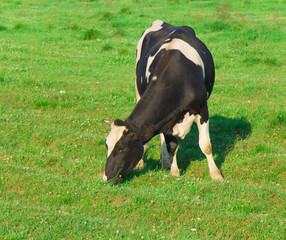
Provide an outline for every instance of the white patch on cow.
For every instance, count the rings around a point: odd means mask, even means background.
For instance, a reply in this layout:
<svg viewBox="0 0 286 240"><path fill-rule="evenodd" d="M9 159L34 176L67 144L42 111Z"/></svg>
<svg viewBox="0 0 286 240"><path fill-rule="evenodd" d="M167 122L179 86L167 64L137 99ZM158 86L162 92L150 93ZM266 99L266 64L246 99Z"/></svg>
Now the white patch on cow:
<svg viewBox="0 0 286 240"><path fill-rule="evenodd" d="M191 46L186 42L180 39L174 38L171 42L163 44L160 48L156 53L155 55L151 56L150 55L147 61L146 70L147 83L149 81L149 77L151 74L151 72L149 70L150 66L152 63L157 54L163 49L170 50L178 50L187 58L198 66L200 66L202 70L203 78L204 80L205 76L204 64L198 52Z"/></svg>
<svg viewBox="0 0 286 240"><path fill-rule="evenodd" d="M181 138L182 139L186 138L185 137L189 132L194 121L195 121L196 117L195 115L191 115L188 113L186 113L182 122L177 124L173 127L173 132L172 134Z"/></svg>
<svg viewBox="0 0 286 240"><path fill-rule="evenodd" d="M170 49L174 50L178 50L187 58L198 66L199 66L202 68L203 78L205 78L205 75L204 64L198 52L191 46L186 42L180 39L175 38L169 43L163 44L161 48L160 48L158 52L163 49L170 50Z"/></svg>
<svg viewBox="0 0 286 240"><path fill-rule="evenodd" d="M145 31L139 41L137 45L137 50L136 63L136 65L139 60L141 56L142 47L143 41L145 37L148 33L157 31L161 29L162 27L163 21L159 20L157 20L153 22L151 27L145 30Z"/></svg>
<svg viewBox="0 0 286 240"><path fill-rule="evenodd" d="M104 183L107 182L108 179L105 173L104 174L102 179Z"/></svg>
<svg viewBox="0 0 286 240"><path fill-rule="evenodd" d="M156 75L152 77L152 81L156 81L158 78Z"/></svg>
<svg viewBox="0 0 286 240"><path fill-rule="evenodd" d="M113 123L112 122L111 129L111 130L109 134L106 139L106 143L108 147L108 151L107 156L108 158L109 156L113 150L116 144L120 139L123 135L124 131L128 130L127 129L126 126L118 126Z"/></svg>
<svg viewBox="0 0 286 240"><path fill-rule="evenodd" d="M148 61L147 59L146 71L145 75L147 79L147 83L149 83L149 78L151 74L151 72L149 70L150 66L152 63L156 55L152 56L149 56Z"/></svg>

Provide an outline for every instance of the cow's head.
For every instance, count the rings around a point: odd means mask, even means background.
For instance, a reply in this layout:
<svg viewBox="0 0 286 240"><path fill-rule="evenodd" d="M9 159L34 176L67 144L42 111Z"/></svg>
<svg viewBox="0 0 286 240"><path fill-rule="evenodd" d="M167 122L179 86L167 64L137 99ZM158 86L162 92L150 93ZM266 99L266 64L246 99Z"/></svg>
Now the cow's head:
<svg viewBox="0 0 286 240"><path fill-rule="evenodd" d="M111 126L111 130L109 134L106 139L107 156L107 160L105 168L105 173L103 177L103 181L105 182L112 179L117 183L135 168L137 164L143 156L144 150L143 143L139 140L138 136L135 132L131 131L123 121L119 120L112 121L104 120L104 121Z"/></svg>

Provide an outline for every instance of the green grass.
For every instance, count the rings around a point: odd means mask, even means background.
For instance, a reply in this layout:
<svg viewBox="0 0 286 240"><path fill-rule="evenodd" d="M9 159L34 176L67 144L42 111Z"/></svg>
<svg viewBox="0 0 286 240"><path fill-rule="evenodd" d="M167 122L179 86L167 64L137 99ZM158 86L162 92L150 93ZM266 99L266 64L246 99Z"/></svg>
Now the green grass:
<svg viewBox="0 0 286 240"><path fill-rule="evenodd" d="M76 1L12 0L0 2L0 199L0 239L58 239L62 238L79 239L282 239L286 236L285 185L286 136L285 71L285 1L204 1L166 0ZM216 82L209 103L212 139L214 156L225 177L225 183L213 182L209 176L206 159L199 149L196 126L184 141L180 141L178 159L182 177L174 177L167 171L161 169L159 161L160 153L158 136L151 142L145 156L146 163L144 170L134 170L122 184L114 187L101 182L106 159L105 139L110 129L101 119L124 119L129 115L136 103L134 90L136 45L142 33L157 18L175 25L188 25L194 28L198 37L205 42L213 54L216 67Z"/></svg>

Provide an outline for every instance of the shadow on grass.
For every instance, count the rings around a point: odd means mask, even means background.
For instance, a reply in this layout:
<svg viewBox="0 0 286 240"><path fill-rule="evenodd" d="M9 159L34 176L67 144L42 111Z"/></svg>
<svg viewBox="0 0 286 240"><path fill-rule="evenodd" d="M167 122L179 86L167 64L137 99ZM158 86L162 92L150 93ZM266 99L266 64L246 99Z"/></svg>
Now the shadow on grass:
<svg viewBox="0 0 286 240"><path fill-rule="evenodd" d="M240 119L235 119L227 118L220 116L215 116L210 118L210 134L214 158L219 169L224 162L227 155L234 147L236 142L242 140L246 139L251 133L251 126L249 122L242 118ZM185 174L186 170L192 161L199 161L206 160L205 155L201 151L198 143L199 139L198 136L198 132L196 124L194 123L191 130L184 140L178 139L179 144L178 157L177 156L180 173L181 175ZM148 155L148 147L144 159L144 168L141 170L133 170L124 181L129 181L136 176L137 177L150 171L161 171L161 165L159 159L146 158L146 155Z"/></svg>
<svg viewBox="0 0 286 240"><path fill-rule="evenodd" d="M236 142L242 140L246 139L251 133L251 126L249 122L242 118L240 119L235 119L227 118L220 116L215 116L210 118L210 135L212 146L213 155L217 166L220 169L225 160L228 153L233 150ZM180 169L181 174L184 174L187 168L191 163L193 161L201 161L207 160L205 156L201 151L198 143L199 139L198 136L198 132L196 124L194 124L190 132L184 140L179 140L178 164Z"/></svg>

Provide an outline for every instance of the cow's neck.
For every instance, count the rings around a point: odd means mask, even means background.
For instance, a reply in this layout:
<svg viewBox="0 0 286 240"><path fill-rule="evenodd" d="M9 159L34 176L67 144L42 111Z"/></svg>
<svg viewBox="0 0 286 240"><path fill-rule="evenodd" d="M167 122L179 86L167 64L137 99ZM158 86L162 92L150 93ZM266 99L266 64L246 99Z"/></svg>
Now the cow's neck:
<svg viewBox="0 0 286 240"><path fill-rule="evenodd" d="M148 88L130 115L126 120L127 123L133 131L137 132L146 127L153 127L154 132L148 141L154 136L160 133L172 134L172 130L174 125L182 119L186 111L183 107L179 107L171 104L167 105L166 102L166 98L163 94L157 91L155 93L152 88Z"/></svg>

